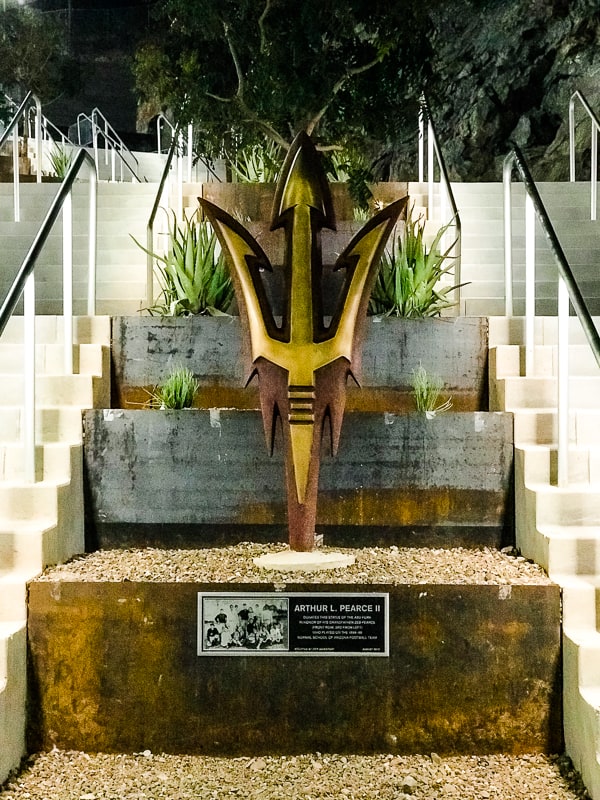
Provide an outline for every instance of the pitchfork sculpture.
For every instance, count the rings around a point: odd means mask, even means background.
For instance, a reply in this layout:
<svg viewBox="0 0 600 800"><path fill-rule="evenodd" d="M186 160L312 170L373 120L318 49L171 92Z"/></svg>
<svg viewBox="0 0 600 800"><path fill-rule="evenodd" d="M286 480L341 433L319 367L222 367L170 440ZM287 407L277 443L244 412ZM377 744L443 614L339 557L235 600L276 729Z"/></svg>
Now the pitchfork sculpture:
<svg viewBox="0 0 600 800"><path fill-rule="evenodd" d="M285 457L289 542L291 550L310 551L317 545L315 532L321 439L327 424L333 456L339 445L347 379L351 375L357 383L367 307L382 252L396 220L406 205L407 197L390 204L367 222L337 259L335 269L346 269L345 279L329 326L323 316L320 232L322 228L336 229L332 201L321 159L308 135L300 132L290 147L276 188L271 229L284 228L286 236L284 272L285 281L284 306L281 324L277 324L261 279L260 270L273 271L269 259L250 233L228 213L206 200L199 201L213 227L230 264L242 324L249 340L252 365L248 381L258 375L260 400L267 445L273 453L277 417L282 422Z"/></svg>

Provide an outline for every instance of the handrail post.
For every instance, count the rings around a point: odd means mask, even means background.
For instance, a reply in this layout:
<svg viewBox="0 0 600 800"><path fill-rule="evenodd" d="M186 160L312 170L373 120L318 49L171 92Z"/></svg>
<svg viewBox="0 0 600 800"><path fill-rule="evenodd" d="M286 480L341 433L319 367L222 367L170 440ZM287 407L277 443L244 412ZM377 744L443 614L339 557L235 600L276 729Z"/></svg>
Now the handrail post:
<svg viewBox="0 0 600 800"><path fill-rule="evenodd" d="M25 480L31 483L36 483L36 463L35 386L36 382L35 367L35 353L36 349L35 332L35 278L33 273L28 276L25 284L23 294L23 320L24 330L23 334L24 348L24 370L23 383L24 387L23 410L23 439Z"/></svg>
<svg viewBox="0 0 600 800"><path fill-rule="evenodd" d="M424 181L424 111L422 103L419 108L418 123L418 179L421 185Z"/></svg>
<svg viewBox="0 0 600 800"><path fill-rule="evenodd" d="M575 159L575 94L570 98L568 111L569 125L569 168L570 182L575 182L576 178Z"/></svg>
<svg viewBox="0 0 600 800"><path fill-rule="evenodd" d="M90 316L94 316L96 312L96 275L97 253L97 176L95 166L89 165L90 190L89 195L88 250L88 280L87 313Z"/></svg>
<svg viewBox="0 0 600 800"><path fill-rule="evenodd" d="M187 178L188 182L192 183L193 152L193 128L192 123L188 124L187 141Z"/></svg>
<svg viewBox="0 0 600 800"><path fill-rule="evenodd" d="M567 286L563 278L559 275L558 284L558 367L557 385L558 431L557 480L559 487L567 487L569 480L569 396L569 316L570 304Z"/></svg>
<svg viewBox="0 0 600 800"><path fill-rule="evenodd" d="M73 375L73 240L72 197L72 188L65 198L62 210L63 234L63 330L64 364L65 375Z"/></svg>
<svg viewBox="0 0 600 800"><path fill-rule="evenodd" d="M177 171L177 216L179 220L183 220L183 142L183 132L180 132L178 144Z"/></svg>
<svg viewBox="0 0 600 800"><path fill-rule="evenodd" d="M526 192L525 201L525 251L525 295L526 326L525 345L526 349L525 368L525 373L527 377L533 374L534 362L535 326L535 210L532 198Z"/></svg>
<svg viewBox="0 0 600 800"><path fill-rule="evenodd" d="M505 159L503 166L503 186L504 208L504 265L505 287L505 314L508 318L513 316L513 287L512 264L512 195L511 180L514 158L511 152Z"/></svg>
<svg viewBox="0 0 600 800"><path fill-rule="evenodd" d="M153 305L153 287L154 279L153 258L152 253L154 250L154 222L167 185L172 163L178 143L179 133L177 127L174 132L170 147L160 180L158 189L147 225L146 234L147 265L146 288L146 296L148 309Z"/></svg>
<svg viewBox="0 0 600 800"><path fill-rule="evenodd" d="M35 134L36 144L36 149L37 171L36 182L41 184L42 180L42 109L41 102L37 96L34 97L36 112Z"/></svg>
<svg viewBox="0 0 600 800"><path fill-rule="evenodd" d="M431 125L431 122L428 118L427 133L427 150L428 148L427 159L428 185L428 215L430 219L434 208L434 156L433 137Z"/></svg>
<svg viewBox="0 0 600 800"><path fill-rule="evenodd" d="M593 119L592 121L591 152L591 171L590 175L591 191L591 220L596 222L597 216L597 181L598 159L598 128Z"/></svg>
<svg viewBox="0 0 600 800"><path fill-rule="evenodd" d="M575 148L575 101L578 100L591 121L591 152L590 175L590 220L595 221L597 218L597 200L598 166L597 143L598 130L600 126L600 121L581 92L577 89L571 96L569 103L569 145L570 167L570 182L576 181Z"/></svg>
<svg viewBox="0 0 600 800"><path fill-rule="evenodd" d="M14 222L20 222L20 180L19 157L19 149L18 126L13 129L13 189L14 211Z"/></svg>

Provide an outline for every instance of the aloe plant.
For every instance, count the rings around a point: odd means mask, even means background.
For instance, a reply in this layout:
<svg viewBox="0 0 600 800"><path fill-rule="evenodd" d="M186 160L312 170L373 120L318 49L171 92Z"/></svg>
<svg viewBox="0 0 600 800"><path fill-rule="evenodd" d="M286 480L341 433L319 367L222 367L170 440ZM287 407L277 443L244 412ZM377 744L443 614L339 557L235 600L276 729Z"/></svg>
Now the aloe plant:
<svg viewBox="0 0 600 800"><path fill-rule="evenodd" d="M154 305L147 309L150 313L162 316L181 316L201 314L218 315L225 314L233 299L233 286L224 257L217 246L217 239L208 221L185 218L183 223L179 224L173 212L169 227L169 251L164 255L150 253L156 262L155 270L161 291ZM145 252L149 251L134 239Z"/></svg>
<svg viewBox="0 0 600 800"><path fill-rule="evenodd" d="M73 161L73 152L62 145L55 144L48 156L52 170L57 178L64 179Z"/></svg>
<svg viewBox="0 0 600 800"><path fill-rule="evenodd" d="M442 380L439 376L428 374L426 370L420 362L418 368L413 370L411 383L413 391L413 395L417 411L424 412L428 418L432 418L437 414L449 410L452 406L451 397L442 403L438 403L443 384Z"/></svg>
<svg viewBox="0 0 600 800"><path fill-rule="evenodd" d="M178 409L191 408L193 403L194 397L200 385L189 368L180 367L173 370L165 380L161 383L150 393L151 397L151 405L163 409Z"/></svg>
<svg viewBox="0 0 600 800"><path fill-rule="evenodd" d="M249 145L239 150L234 157L228 158L229 166L239 182L248 183L267 183L276 181L282 163L281 150L278 145L271 141L261 144Z"/></svg>
<svg viewBox="0 0 600 800"><path fill-rule="evenodd" d="M442 238L452 223L442 227L437 233L429 249L425 246L424 239L425 222L418 218L412 221L412 214L408 214L403 235L393 237L391 250L383 255L375 285L370 299L369 310L370 314L416 318L436 316L454 304L447 295L460 286L456 285L438 288L438 284L443 275L452 270L452 263L445 267L445 262L452 258L449 254L454 246L454 242L443 254L439 247Z"/></svg>

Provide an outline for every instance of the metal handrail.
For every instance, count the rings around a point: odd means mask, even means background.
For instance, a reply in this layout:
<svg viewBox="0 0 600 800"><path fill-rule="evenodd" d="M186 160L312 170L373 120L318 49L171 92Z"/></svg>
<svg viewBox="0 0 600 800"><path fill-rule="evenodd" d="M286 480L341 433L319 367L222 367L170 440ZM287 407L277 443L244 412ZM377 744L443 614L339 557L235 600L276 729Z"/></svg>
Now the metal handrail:
<svg viewBox="0 0 600 800"><path fill-rule="evenodd" d="M147 265L146 288L146 298L147 306L151 307L154 299L153 294L154 272L153 261L154 225L157 213L161 203L165 187L170 171L172 162L178 146L179 138L179 128L177 127L173 136L171 144L163 170L147 226L146 247Z"/></svg>
<svg viewBox="0 0 600 800"><path fill-rule="evenodd" d="M171 132L171 144L176 135L177 127L161 112L156 118L157 140L157 154L161 155L163 151L161 141L161 132L163 127L167 126Z"/></svg>
<svg viewBox="0 0 600 800"><path fill-rule="evenodd" d="M65 177L30 247L0 308L0 337L4 331L19 301L23 295L24 325L24 445L26 478L32 483L36 481L35 414L35 290L34 270L38 258L61 211L63 223L63 337L65 374L73 374L73 302L72 191L73 185L85 162L90 171L88 273L88 315L95 314L97 185L95 161L85 150L80 149Z"/></svg>
<svg viewBox="0 0 600 800"><path fill-rule="evenodd" d="M25 116L32 100L35 104L36 112L36 137L37 183L41 182L42 174L41 170L42 148L42 123L41 102L30 90L17 109L12 119L0 136L0 149L12 134L13 138L13 188L14 222L20 222L20 216L19 146L18 135L18 126L21 119L25 120Z"/></svg>
<svg viewBox="0 0 600 800"><path fill-rule="evenodd" d="M505 269L506 295L510 295L512 303L511 200L511 178L515 168L526 192L526 273L525 374L531 374L534 366L535 308L535 220L537 219L545 235L558 269L558 480L560 486L568 485L568 429L569 407L568 382L569 302L573 307L597 362L600 367L600 337L579 287L553 227L522 153L516 144L512 144L512 149L504 160L503 177L505 200L505 247ZM507 310L507 316L512 316L512 305Z"/></svg>
<svg viewBox="0 0 600 800"><path fill-rule="evenodd" d="M591 162L590 181L591 185L590 189L591 193L590 206L590 219L594 221L597 219L597 195L598 173L598 132L600 129L600 121L589 105L584 95L577 89L571 97L569 103L569 145L570 167L570 181L575 183L576 177L575 152L575 101L578 100L591 121Z"/></svg>
<svg viewBox="0 0 600 800"><path fill-rule="evenodd" d="M427 121L427 143L428 149L427 168L428 190L428 205L430 212L433 208L434 162L434 156L437 161L440 177L440 185L443 185L446 197L449 204L451 213L445 219L443 203L440 209L443 224L453 225L455 230L454 261L454 279L457 287L456 292L458 307L460 308L461 261L462 243L462 228L460 216L451 185L443 155L438 143L438 139L430 109L424 93L420 98L419 115L419 131L418 154L419 183L424 183L424 155L425 121Z"/></svg>
<svg viewBox="0 0 600 800"><path fill-rule="evenodd" d="M76 120L78 143L81 147L91 143L94 153L94 157L97 165L99 160L98 149L98 135L103 136L105 145L105 164L108 165L108 153L111 153L111 181L116 182L116 171L115 157L119 157L121 182L123 178L123 166L129 171L133 181L141 182L138 174L139 168L139 163L137 158L129 149L101 111L96 106L89 115L82 112L78 116ZM91 128L91 142L81 142L81 120L87 121ZM135 165L134 169L125 156L127 154ZM99 123L98 118L103 122L104 126Z"/></svg>
<svg viewBox="0 0 600 800"><path fill-rule="evenodd" d="M163 154L161 131L165 124L170 130L173 139L177 128L162 112L156 117L157 139L157 155ZM193 124L189 123L187 133L187 149L186 153L187 159L187 178L188 182L192 182L192 169L194 165L193 136ZM196 161L202 163L206 169L207 174L211 174L216 181L221 182L221 179L215 171L208 159L203 156L198 156Z"/></svg>

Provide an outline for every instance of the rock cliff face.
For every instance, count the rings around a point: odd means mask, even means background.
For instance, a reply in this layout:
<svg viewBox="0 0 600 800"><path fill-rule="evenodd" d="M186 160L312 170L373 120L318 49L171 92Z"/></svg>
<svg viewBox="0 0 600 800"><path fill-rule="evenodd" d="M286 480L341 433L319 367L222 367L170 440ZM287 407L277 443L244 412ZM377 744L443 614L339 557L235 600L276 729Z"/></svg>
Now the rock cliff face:
<svg viewBox="0 0 600 800"><path fill-rule="evenodd" d="M498 180L501 176L501 162L513 139L525 153L537 180L563 179L568 177L568 105L571 94L577 89L583 92L595 113L600 116L600 11L597 0L467 0L461 3L445 3L434 15L434 58L428 92L433 113L451 177L455 180ZM578 178L589 177L590 129L579 106L577 112L578 136L588 156L578 161Z"/></svg>

